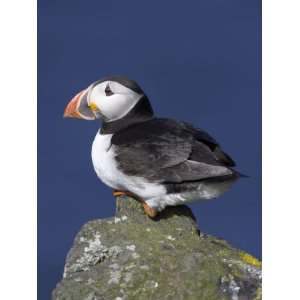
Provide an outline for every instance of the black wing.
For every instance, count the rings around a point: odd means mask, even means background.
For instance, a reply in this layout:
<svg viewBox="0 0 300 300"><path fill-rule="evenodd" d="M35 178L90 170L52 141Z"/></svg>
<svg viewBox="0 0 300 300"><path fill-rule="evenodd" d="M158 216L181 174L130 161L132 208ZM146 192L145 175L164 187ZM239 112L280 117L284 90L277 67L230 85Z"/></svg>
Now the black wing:
<svg viewBox="0 0 300 300"><path fill-rule="evenodd" d="M174 182L194 181L214 177L231 175L235 172L228 167L232 166L232 160L227 159L227 155L219 154L223 153L215 140L203 131L195 129L189 124L169 119L153 119L149 121L133 125L113 135L112 144L116 146L115 149L116 154L115 158L118 163L119 168L128 175L135 176L144 177L151 181L162 182Z"/></svg>
<svg viewBox="0 0 300 300"><path fill-rule="evenodd" d="M206 132L200 129L197 129L190 124L185 122L183 122L183 124L189 132L193 135L194 139L195 139L200 142L203 143L213 152L215 159L226 166L230 167L234 167L236 165L232 158L222 150L220 146L213 137L212 137Z"/></svg>

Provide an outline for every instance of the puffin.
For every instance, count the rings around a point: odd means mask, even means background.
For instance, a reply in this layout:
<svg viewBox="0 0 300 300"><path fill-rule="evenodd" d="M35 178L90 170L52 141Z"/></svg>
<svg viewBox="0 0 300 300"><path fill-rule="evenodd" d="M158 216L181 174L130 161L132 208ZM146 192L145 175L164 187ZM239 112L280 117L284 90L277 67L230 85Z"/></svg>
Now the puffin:
<svg viewBox="0 0 300 300"><path fill-rule="evenodd" d="M101 181L113 189L113 195L116 197L124 195L131 196L142 203L145 214L151 218L155 217L168 206L175 206L199 200L208 200L218 197L228 190L237 179L241 177L240 173L234 169L235 163L231 157L222 150L219 144L211 135L187 122L166 118L155 117L150 101L139 85L134 81L122 76L109 76L93 83L87 88L79 92L67 105L64 111L64 117L86 120L102 119L102 125L95 136L92 146L91 154L94 170Z"/></svg>

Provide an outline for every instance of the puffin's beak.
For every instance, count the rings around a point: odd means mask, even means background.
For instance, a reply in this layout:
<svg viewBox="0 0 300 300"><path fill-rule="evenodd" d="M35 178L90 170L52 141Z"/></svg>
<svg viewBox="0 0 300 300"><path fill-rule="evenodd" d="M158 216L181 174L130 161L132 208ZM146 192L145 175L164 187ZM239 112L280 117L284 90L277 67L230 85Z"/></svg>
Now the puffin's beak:
<svg viewBox="0 0 300 300"><path fill-rule="evenodd" d="M87 89L78 93L68 104L65 109L64 113L64 117L69 118L75 118L89 120L95 120L96 116L89 106L87 100L88 89Z"/></svg>

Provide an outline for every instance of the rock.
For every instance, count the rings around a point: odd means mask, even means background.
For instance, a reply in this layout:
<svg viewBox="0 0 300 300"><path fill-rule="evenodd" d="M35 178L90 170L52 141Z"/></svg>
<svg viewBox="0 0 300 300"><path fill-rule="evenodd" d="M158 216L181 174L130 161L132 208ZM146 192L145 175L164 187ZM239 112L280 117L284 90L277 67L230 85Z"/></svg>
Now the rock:
<svg viewBox="0 0 300 300"><path fill-rule="evenodd" d="M72 248L67 256L63 278L51 295L53 300L133 300L137 299L154 300L190 300L194 299L207 300L221 300L225 299L238 300L261 300L261 269L260 262L249 254L233 248L226 241L200 233L191 210L186 206L169 207L154 220L149 219L144 213L140 203L131 198L123 196L117 198L117 206L116 217L107 219L91 221L84 225L76 237Z"/></svg>

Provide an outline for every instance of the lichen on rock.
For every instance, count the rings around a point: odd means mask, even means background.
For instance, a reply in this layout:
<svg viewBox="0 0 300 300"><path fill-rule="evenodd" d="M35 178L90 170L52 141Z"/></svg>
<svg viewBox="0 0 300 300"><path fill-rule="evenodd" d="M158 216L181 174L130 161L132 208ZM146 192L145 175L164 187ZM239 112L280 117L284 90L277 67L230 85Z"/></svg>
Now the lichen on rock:
<svg viewBox="0 0 300 300"><path fill-rule="evenodd" d="M123 196L117 199L117 206L116 217L107 219L91 221L84 225L75 238L74 244L67 256L63 278L58 284L52 295L52 300L133 300L137 299L154 300L191 300L195 299L208 300L255 300L261 299L261 275L260 262L248 254L233 248L225 241L202 233L198 230L195 218L188 206L180 206L167 208L154 220L148 218L144 213L140 203L131 198Z"/></svg>

